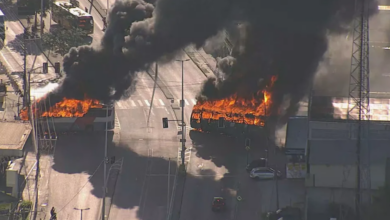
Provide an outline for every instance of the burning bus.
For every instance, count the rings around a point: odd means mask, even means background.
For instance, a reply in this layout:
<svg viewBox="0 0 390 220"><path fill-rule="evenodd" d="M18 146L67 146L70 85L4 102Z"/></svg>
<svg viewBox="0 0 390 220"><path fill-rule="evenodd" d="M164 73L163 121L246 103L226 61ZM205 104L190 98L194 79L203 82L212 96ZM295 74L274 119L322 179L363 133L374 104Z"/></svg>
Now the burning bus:
<svg viewBox="0 0 390 220"><path fill-rule="evenodd" d="M114 105L105 105L96 100L88 99L80 100L63 98L62 101L58 102L51 107L43 105L39 100L33 104L31 110L33 113L35 120L41 123L46 123L49 128L58 132L88 131L103 131L107 129L110 130L115 127L115 112ZM23 120L29 120L28 111L27 109L23 109L20 114L20 118Z"/></svg>
<svg viewBox="0 0 390 220"><path fill-rule="evenodd" d="M264 128L266 118L271 114L267 111L271 104L271 88L277 78L276 77L272 77L270 85L259 91L250 98L243 98L239 97L235 94L222 100L198 100L196 104L193 108L190 121L191 127L197 130L208 132L218 132L236 136L239 133L256 133Z"/></svg>

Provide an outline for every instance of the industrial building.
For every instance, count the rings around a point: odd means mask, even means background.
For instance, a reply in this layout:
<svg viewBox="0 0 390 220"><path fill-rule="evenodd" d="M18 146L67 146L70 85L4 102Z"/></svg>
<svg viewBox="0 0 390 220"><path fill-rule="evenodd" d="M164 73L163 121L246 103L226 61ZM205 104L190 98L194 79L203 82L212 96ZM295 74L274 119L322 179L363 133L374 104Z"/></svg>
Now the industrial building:
<svg viewBox="0 0 390 220"><path fill-rule="evenodd" d="M358 124L356 120L346 120L348 108L348 98L320 97L312 97L310 108L307 116L291 117L288 122L285 150L290 163L286 164L287 178L305 178L306 192L309 216L313 214L316 218L322 213L325 219L330 203L342 204L348 207L354 208L357 179L357 156ZM360 135L361 145L361 187L363 191L362 202L366 203L370 202L370 194L387 183L390 179L390 99L378 98L372 98L370 106L371 120L362 122ZM306 169L306 175L303 175L304 169ZM307 167L301 164L307 163Z"/></svg>

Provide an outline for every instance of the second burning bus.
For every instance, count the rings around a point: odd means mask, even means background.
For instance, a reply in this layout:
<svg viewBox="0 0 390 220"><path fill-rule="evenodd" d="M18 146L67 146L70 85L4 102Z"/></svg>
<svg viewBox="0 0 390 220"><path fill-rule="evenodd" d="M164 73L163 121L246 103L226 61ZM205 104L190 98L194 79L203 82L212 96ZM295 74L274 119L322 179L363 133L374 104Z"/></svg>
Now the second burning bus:
<svg viewBox="0 0 390 220"><path fill-rule="evenodd" d="M60 1L56 1L58 2L53 2L52 9L52 20L57 23L62 27L66 29L78 28L86 32L86 34L93 34L94 28L94 21L92 15L91 15L83 10L68 2Z"/></svg>

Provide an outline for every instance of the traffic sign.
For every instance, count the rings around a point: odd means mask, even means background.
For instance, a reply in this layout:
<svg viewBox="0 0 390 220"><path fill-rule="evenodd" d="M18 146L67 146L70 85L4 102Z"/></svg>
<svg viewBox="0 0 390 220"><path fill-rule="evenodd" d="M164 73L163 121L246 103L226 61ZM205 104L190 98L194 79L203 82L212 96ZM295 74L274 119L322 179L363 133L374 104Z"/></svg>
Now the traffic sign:
<svg viewBox="0 0 390 220"><path fill-rule="evenodd" d="M251 149L249 148L251 147L247 146L244 148L248 151Z"/></svg>

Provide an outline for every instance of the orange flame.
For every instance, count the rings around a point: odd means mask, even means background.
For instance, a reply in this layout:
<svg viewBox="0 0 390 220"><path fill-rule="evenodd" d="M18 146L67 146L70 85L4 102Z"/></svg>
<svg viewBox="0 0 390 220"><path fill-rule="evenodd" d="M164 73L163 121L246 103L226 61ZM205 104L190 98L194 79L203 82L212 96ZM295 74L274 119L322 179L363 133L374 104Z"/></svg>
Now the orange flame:
<svg viewBox="0 0 390 220"><path fill-rule="evenodd" d="M82 117L92 108L101 108L103 107L99 102L98 100L88 99L83 100L71 99L63 98L63 100L62 101L57 103L53 106L47 111L46 112L42 112L41 113L42 109L39 110L34 107L36 106L33 107L34 115L39 115L39 117ZM23 109L20 114L20 118L23 120L29 120L28 114L28 110L27 109ZM37 103L39 105L40 101L39 99Z"/></svg>
<svg viewBox="0 0 390 220"><path fill-rule="evenodd" d="M252 125L263 126L264 124L264 116L269 115L267 111L271 105L272 95L270 91L275 82L277 78L276 76L273 76L269 85L265 87L262 91L260 91L250 99L239 98L236 94L222 100L206 101L198 101L196 105L193 108L192 119L197 120L199 123L201 118L204 120L212 119L213 120L217 120L222 117L227 121ZM262 99L257 98L262 95L264 95Z"/></svg>

